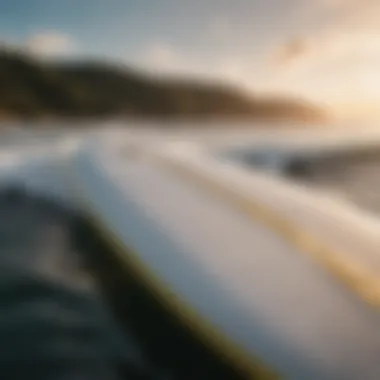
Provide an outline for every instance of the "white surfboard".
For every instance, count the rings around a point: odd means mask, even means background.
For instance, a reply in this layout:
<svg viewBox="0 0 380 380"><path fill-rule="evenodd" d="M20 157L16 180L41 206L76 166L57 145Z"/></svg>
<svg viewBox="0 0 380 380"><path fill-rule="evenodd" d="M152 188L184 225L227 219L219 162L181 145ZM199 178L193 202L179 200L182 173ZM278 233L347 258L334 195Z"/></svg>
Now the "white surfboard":
<svg viewBox="0 0 380 380"><path fill-rule="evenodd" d="M83 148L72 162L71 171L85 208L94 218L100 232L114 242L118 249L120 264L134 266L152 292L163 299L184 325L200 336L214 349L222 353L237 367L244 368L249 378L257 378L260 364L287 379L350 380L376 380L380 378L380 320L377 310L369 306L323 267L303 254L288 241L262 223L246 216L232 204L209 193L196 183L179 176L152 156L134 153L130 156L124 144L94 141Z"/></svg>

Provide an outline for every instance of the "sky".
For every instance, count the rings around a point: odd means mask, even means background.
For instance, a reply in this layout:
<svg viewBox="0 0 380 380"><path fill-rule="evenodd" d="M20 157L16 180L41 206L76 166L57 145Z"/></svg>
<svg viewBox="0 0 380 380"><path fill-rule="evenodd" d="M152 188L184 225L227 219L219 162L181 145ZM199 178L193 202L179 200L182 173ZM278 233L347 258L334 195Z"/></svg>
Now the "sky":
<svg viewBox="0 0 380 380"><path fill-rule="evenodd" d="M221 79L235 83L253 93L276 94L288 94L333 107L339 115L380 115L380 22L380 0L11 0L0 0L0 43L19 46L40 57L71 58L84 57L107 58L159 74L178 74Z"/></svg>

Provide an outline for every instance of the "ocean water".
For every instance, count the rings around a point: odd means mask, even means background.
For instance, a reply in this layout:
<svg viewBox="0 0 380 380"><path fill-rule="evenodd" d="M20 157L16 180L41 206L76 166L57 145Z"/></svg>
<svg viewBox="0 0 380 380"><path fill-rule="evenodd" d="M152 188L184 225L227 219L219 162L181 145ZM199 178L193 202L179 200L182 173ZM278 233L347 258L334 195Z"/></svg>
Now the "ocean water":
<svg viewBox="0 0 380 380"><path fill-rule="evenodd" d="M0 317L0 378L9 379L93 379L146 379L147 366L142 367L142 353L135 341L123 330L110 310L96 278L88 267L88 259L91 255L80 243L81 238L76 232L77 227L82 221L82 214L65 177L65 164L78 145L82 136L67 133L29 137L25 135L3 144L0 154L0 304L2 311Z"/></svg>
<svg viewBox="0 0 380 380"><path fill-rule="evenodd" d="M310 166L309 172L295 179L306 186L336 197L340 197L348 203L353 205L370 213L380 216L380 147L379 154L370 158L361 158L342 160L335 160L332 158L321 163Z"/></svg>
<svg viewBox="0 0 380 380"><path fill-rule="evenodd" d="M328 138L329 134L315 139L304 135L302 139L293 141L289 138L281 140L272 140L253 144L249 143L230 149L225 149L222 154L227 159L252 169L262 171L294 181L308 189L322 193L326 196L343 200L349 207L353 207L375 215L380 215L380 129L375 135L362 134L355 138L355 134L333 139Z"/></svg>

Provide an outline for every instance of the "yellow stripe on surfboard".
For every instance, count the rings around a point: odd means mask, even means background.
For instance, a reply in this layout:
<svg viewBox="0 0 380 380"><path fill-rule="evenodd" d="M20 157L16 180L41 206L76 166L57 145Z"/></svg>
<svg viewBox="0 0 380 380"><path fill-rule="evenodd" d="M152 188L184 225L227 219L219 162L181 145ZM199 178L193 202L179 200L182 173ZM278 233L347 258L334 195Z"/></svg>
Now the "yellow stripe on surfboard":
<svg viewBox="0 0 380 380"><path fill-rule="evenodd" d="M247 216L253 220L264 224L276 233L284 238L295 247L301 253L306 254L321 265L325 269L336 278L342 281L353 292L366 302L377 309L380 307L380 277L375 275L368 269L351 259L345 258L343 253L329 246L320 239L304 229L300 226L288 220L269 208L234 191L226 185L221 184L220 181L216 181L201 173L188 165L173 158L160 156L162 157L157 157L163 166L174 172L178 175L198 185L208 191L210 195L214 195L230 203Z"/></svg>
<svg viewBox="0 0 380 380"><path fill-rule="evenodd" d="M231 364L237 370L247 376L247 379L262 380L279 380L284 378L262 360L245 351L238 343L233 342L204 318L195 310L176 294L171 290L170 286L166 284L164 279L158 277L148 265L142 260L140 255L124 243L105 222L95 203L89 199L88 195L78 173L75 167L70 170L70 176L84 209L89 215L94 226L112 247L119 260L121 265L124 265L133 271L148 288L161 304L177 316L182 323L193 331L199 339Z"/></svg>

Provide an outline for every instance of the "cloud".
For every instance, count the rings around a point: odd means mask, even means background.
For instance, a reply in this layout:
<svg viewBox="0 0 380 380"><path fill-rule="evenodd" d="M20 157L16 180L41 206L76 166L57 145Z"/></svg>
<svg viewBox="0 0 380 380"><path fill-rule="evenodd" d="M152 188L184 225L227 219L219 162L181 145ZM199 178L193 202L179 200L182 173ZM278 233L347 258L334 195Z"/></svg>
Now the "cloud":
<svg viewBox="0 0 380 380"><path fill-rule="evenodd" d="M288 91L293 94L303 96L316 101L331 104L374 104L380 100L380 30L364 30L360 31L341 29L331 30L308 36L303 39L290 40L282 45L274 54L272 58L272 66L267 75L269 79L266 85L274 90ZM341 107L347 115L352 107ZM367 110L366 106L362 108L363 110Z"/></svg>
<svg viewBox="0 0 380 380"><path fill-rule="evenodd" d="M161 71L171 71L176 70L183 68L184 64L182 57L169 45L165 43L154 43L145 50L142 55L142 59L148 64Z"/></svg>
<svg viewBox="0 0 380 380"><path fill-rule="evenodd" d="M186 51L178 49L165 42L156 42L151 44L143 50L138 58L138 65L160 74L193 75L200 76L205 74L209 74L209 70L207 70L207 66L203 60L199 56L195 56Z"/></svg>
<svg viewBox="0 0 380 380"><path fill-rule="evenodd" d="M287 65L298 60L306 55L312 51L314 47L306 38L293 38L286 42L276 50L273 54L273 63L280 66Z"/></svg>
<svg viewBox="0 0 380 380"><path fill-rule="evenodd" d="M24 44L24 48L30 53L34 55L45 57L65 56L74 52L76 45L72 38L68 35L57 31L45 31L43 32L37 33L31 36L26 40Z"/></svg>
<svg viewBox="0 0 380 380"><path fill-rule="evenodd" d="M348 10L350 11L367 5L374 2L372 1L374 0L312 0L314 1L310 2L314 4L314 8L320 9L325 11L328 10Z"/></svg>
<svg viewBox="0 0 380 380"><path fill-rule="evenodd" d="M297 10L296 14L300 16L308 17L312 18L321 16L327 16L330 14L336 14L342 15L370 7L377 3L377 0L305 0L307 1L302 0L295 9Z"/></svg>
<svg viewBox="0 0 380 380"><path fill-rule="evenodd" d="M140 56L137 63L139 66L158 73L191 76L208 78L227 81L232 83L243 84L247 84L247 78L251 76L252 72L252 59L246 56L223 54L216 54L210 57L202 57L198 55L194 55L187 51L183 50L179 50L168 44L160 42L152 44L145 49Z"/></svg>
<svg viewBox="0 0 380 380"><path fill-rule="evenodd" d="M293 18L293 22L300 23L311 28L320 29L322 26L329 29L334 29L342 27L357 27L363 29L375 27L379 29L378 18L380 14L380 2L376 0L299 0L300 2L294 9Z"/></svg>
<svg viewBox="0 0 380 380"><path fill-rule="evenodd" d="M301 15L308 26L301 32L299 37L291 38L278 44L268 57L272 69L285 71L304 70L309 70L321 68L334 70L334 68L343 64L347 67L375 61L380 64L380 25L378 21L380 17L380 2L376 0L310 0L301 2L304 6L300 8L299 19Z"/></svg>
<svg viewBox="0 0 380 380"><path fill-rule="evenodd" d="M288 91L294 94L320 100L330 99L332 101L380 96L380 77L375 68L380 66L380 25L378 21L380 17L380 2L376 0L299 0L293 14L290 18L298 27L297 35L276 43L268 52L264 61L265 70L262 76L265 80L264 86L273 90Z"/></svg>
<svg viewBox="0 0 380 380"><path fill-rule="evenodd" d="M285 70L295 68L311 68L319 66L327 67L336 64L344 64L347 66L361 62L367 62L375 60L380 62L380 31L368 31L356 32L340 31L338 30L307 37L303 39L290 40L282 45L274 54L274 63Z"/></svg>

